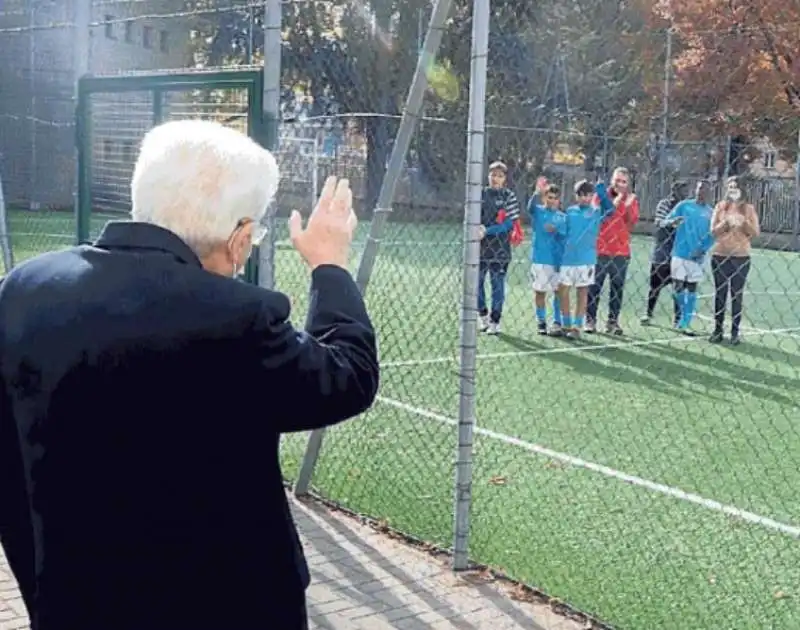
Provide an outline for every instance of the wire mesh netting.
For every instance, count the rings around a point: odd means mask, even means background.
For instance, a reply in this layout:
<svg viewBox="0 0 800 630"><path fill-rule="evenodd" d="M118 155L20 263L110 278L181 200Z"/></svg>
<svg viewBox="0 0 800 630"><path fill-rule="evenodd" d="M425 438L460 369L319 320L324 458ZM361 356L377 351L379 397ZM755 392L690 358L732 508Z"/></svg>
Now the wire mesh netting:
<svg viewBox="0 0 800 630"><path fill-rule="evenodd" d="M199 119L219 122L245 133L251 132L248 123L250 118L249 93L247 88L211 87L214 79L202 77L210 73L195 73L200 87L189 86L181 90L169 85L170 74L161 75L166 87L118 92L103 92L102 88L90 94L86 129L90 136L88 166L90 174L91 220L91 237L95 237L106 221L125 218L131 212L130 183L140 144L144 136L154 125L172 120ZM126 79L132 87L144 81L153 81L154 74L141 75L128 75Z"/></svg>
<svg viewBox="0 0 800 630"><path fill-rule="evenodd" d="M493 279L491 261L467 261L484 269L486 310L503 301L498 335L489 322L477 342L475 443L472 448L470 556L620 628L794 627L800 618L791 590L798 577L797 413L800 317L797 246L798 202L793 131L762 135L755 121L718 121L718 112L703 112L703 95L686 94L683 80L692 39L691 22L669 31L657 7L637 3L611 12L579 2L575 12L559 3L494 8L489 48L485 164L501 159L508 167L508 185L519 199L525 242L512 249L506 272ZM470 28L468 7L458 4L444 36L420 121L403 168L366 297L380 334L383 370L381 395L368 415L328 432L311 486L323 496L419 539L449 547L453 539L455 431L464 405L461 325L470 313L461 309L464 262L463 198L469 58L463 45ZM306 208L307 167L352 178L362 219L351 266L356 270L369 240L371 214L396 129L395 119L411 74L395 84L383 75L385 63L407 69L418 15L407 11L392 14L383 32L380 14L372 17L366 38L356 19L339 33L341 46L359 60L289 56L285 85L302 75L314 77L317 92L304 92L307 121L285 126L283 191L294 185L304 192L290 203ZM561 209L575 205L575 183L610 178L618 165L624 167L639 209L628 246L611 247L593 271L605 284L594 303L596 324L575 339L540 334L531 275L533 241L547 237L533 225L528 211L540 176L555 184ZM663 266L653 267L659 207L674 210L673 186L683 181L691 199L700 180L708 180L706 219L715 211L715 242L688 283L662 286ZM278 287L303 296L308 276L286 243L277 258ZM306 436L289 436L283 446L285 474L295 479L305 450ZM696 300L690 329L674 329L675 301ZM553 331L553 289L544 290L545 325ZM736 175L743 202L728 201L728 177ZM322 19L298 9L287 18L306 24ZM319 118L340 121L334 129L319 127ZM295 304L295 317L302 319L305 302ZM331 85L333 105L319 85Z"/></svg>
<svg viewBox="0 0 800 630"><path fill-rule="evenodd" d="M617 627L635 629L800 628L798 429L800 344L800 229L797 134L799 77L793 60L798 9L791 3L765 3L745 9L725 1L661 3L515 2L492 5L486 86L485 164L503 160L509 188L519 201L524 239L505 260L465 259L464 194L472 17L469 1L452 1L435 62L426 65L427 90L407 154L398 164L389 224L375 234L373 221L432 9L429 2L283 2L281 128L276 151L282 173L275 240L275 285L293 297L293 320L301 322L307 310L308 272L288 242L283 220L294 207L309 212L327 175L350 178L360 219L350 266L357 272L365 254L378 243L377 262L368 277L367 299L379 336L383 368L381 392L371 412L328 432L311 482L314 492L415 538L447 548L454 539L454 509L470 502L469 556ZM17 260L71 241L75 233L69 209L74 191L74 73L66 64L73 18L59 2L3 3L0 27L0 164L11 238ZM105 0L92 6L89 70L100 73L263 63L265 14L260 2ZM602 257L586 272L605 284L585 297L595 325L568 338L540 333L539 318L553 332L555 282L534 285L535 244L549 237L532 219L549 193L533 196L541 177L554 185L552 204L566 210L575 204L575 183L610 178L619 165L638 206L638 221L629 213L630 247L602 232L593 245ZM246 96L210 87L166 93L158 106L149 91L91 96L93 229L127 210L129 177L139 140L156 118L204 117L247 128ZM657 248L681 195L693 197L699 180L709 182L704 204L682 205L704 218L688 262L673 269L671 247ZM477 299L462 307L465 268L477 275L484 266L486 311L494 308L500 323L471 341L463 324L478 315ZM284 474L297 481L308 436L289 435L282 444ZM458 444L457 424L472 420L463 382L475 369L475 444ZM471 493L454 493L454 464L472 471ZM675 308L693 316L689 330L675 330ZM478 349L473 367L461 352L474 341ZM488 209L482 227L500 225ZM631 195L620 206L634 208Z"/></svg>
<svg viewBox="0 0 800 630"><path fill-rule="evenodd" d="M74 85L69 66L71 46L67 10L59 3L3 2L0 9L0 90L0 164L8 230L13 237L3 246L4 258L21 260L46 250L69 244L74 231L69 222L50 210L57 205L70 206L74 172L71 166L75 132L73 89Z"/></svg>

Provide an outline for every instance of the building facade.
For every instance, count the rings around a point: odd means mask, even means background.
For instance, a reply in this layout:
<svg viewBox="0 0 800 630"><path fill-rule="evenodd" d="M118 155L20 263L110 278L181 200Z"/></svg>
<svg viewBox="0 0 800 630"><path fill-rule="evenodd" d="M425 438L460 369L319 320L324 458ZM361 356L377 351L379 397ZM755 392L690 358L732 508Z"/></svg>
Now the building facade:
<svg viewBox="0 0 800 630"><path fill-rule="evenodd" d="M75 87L77 82L74 23L77 3L84 0L4 0L0 6L0 169L7 203L28 208L67 208L72 206L76 179L76 150ZM185 68L190 65L189 26L184 18L155 18L150 16L170 13L170 1L152 2L97 2L92 6L88 66L90 74L100 75L152 70ZM136 94L121 98L98 100L92 107L94 179L103 187L126 186L140 139L146 129L141 123L144 104ZM179 0L173 0L175 12L183 5Z"/></svg>

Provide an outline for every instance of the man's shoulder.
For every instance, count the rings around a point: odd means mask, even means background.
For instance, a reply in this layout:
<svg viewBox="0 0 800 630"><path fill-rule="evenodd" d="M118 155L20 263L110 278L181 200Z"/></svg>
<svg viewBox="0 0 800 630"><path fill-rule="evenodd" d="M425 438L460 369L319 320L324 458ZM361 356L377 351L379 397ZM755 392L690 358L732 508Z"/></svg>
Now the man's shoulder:
<svg viewBox="0 0 800 630"><path fill-rule="evenodd" d="M134 261L129 255L97 248L90 245L81 245L59 251L42 254L26 261L15 267L6 277L5 287L8 291L7 295L50 296L45 301L38 300L34 303L48 304L57 294L77 308L79 303L126 299L152 304L169 304L178 309L192 309L194 304L205 313L232 311L254 314L274 312L275 317L287 317L289 310L288 298L283 294L209 272L196 265L179 262L168 257L144 258Z"/></svg>

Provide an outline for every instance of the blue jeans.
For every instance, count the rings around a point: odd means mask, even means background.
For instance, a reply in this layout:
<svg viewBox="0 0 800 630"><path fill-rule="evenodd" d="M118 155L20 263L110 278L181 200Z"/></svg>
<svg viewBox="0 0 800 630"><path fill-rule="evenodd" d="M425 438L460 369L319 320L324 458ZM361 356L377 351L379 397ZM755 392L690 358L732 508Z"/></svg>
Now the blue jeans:
<svg viewBox="0 0 800 630"><path fill-rule="evenodd" d="M505 293L506 277L509 264L508 262L481 260L479 266L478 299L478 305L479 315L483 316L490 315L491 322L495 323L499 323L502 316L502 312L505 298ZM491 314L488 309L484 287L487 273L489 276L491 291Z"/></svg>
<svg viewBox="0 0 800 630"><path fill-rule="evenodd" d="M596 323L600 297L606 277L609 281L609 298L608 321L618 323L622 305L623 293L629 262L629 257L623 256L598 256L595 272L595 283L589 288L586 318Z"/></svg>

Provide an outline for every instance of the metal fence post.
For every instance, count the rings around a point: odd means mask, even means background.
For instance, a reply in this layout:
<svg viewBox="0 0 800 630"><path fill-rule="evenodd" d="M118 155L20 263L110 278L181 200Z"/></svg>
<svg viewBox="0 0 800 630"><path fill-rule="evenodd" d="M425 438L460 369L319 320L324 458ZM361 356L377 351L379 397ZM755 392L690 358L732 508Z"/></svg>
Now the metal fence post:
<svg viewBox="0 0 800 630"><path fill-rule="evenodd" d="M87 177L90 157L84 149L90 145L84 135L89 133L89 125L90 109L87 103L83 101L80 86L80 79L90 72L91 37L91 0L75 0L74 4L73 65L75 81L74 94L74 102L76 110L76 135L75 160L76 168L74 190L74 212L76 224L76 236L78 243L88 240L90 233L91 187Z"/></svg>
<svg viewBox="0 0 800 630"><path fill-rule="evenodd" d="M477 316L478 271L480 251L479 227L481 223L481 204L485 173L484 163L487 67L490 16L490 0L473 0L473 17L467 160L466 195L464 226L463 289L460 366L460 390L457 457L456 462L454 520L454 550L453 569L464 570L469 566L469 541L472 477L473 442L476 407L475 394L477 342L478 331Z"/></svg>
<svg viewBox="0 0 800 630"><path fill-rule="evenodd" d="M10 231L7 214L3 189L2 177L0 177L0 249L2 249L2 255L4 267L3 275L9 273L14 266L13 251L10 236Z"/></svg>
<svg viewBox="0 0 800 630"><path fill-rule="evenodd" d="M669 142L668 138L669 130L670 99L672 64L673 27L671 15L670 17L670 24L666 33L666 45L664 71L664 82L662 122L661 147L659 165L660 176L659 181L659 198L665 197L667 189L666 182L667 155L669 147Z"/></svg>
<svg viewBox="0 0 800 630"><path fill-rule="evenodd" d="M264 43L263 119L264 127L264 145L276 155L279 147L280 96L281 92L282 0L265 0ZM277 246L277 203L273 200L263 220L266 228L266 232L255 256L257 269L254 273L258 285L270 289L275 288L275 250Z"/></svg>
<svg viewBox="0 0 800 630"><path fill-rule="evenodd" d="M798 136L797 155L795 168L794 197L794 211L792 219L792 236L791 249L795 251L800 251L800 130Z"/></svg>
<svg viewBox="0 0 800 630"><path fill-rule="evenodd" d="M356 275L356 282L362 294L366 293L377 255L380 241L391 210L397 184L403 171L411 141L422 110L424 96L428 83L427 73L434 62L440 45L446 20L453 0L436 0L422 48L407 96L400 123L374 211L367 240ZM325 429L312 431L294 489L295 494L299 496L307 493L320 451Z"/></svg>
<svg viewBox="0 0 800 630"><path fill-rule="evenodd" d="M731 160L732 152L732 138L730 134L726 138L723 171L723 182L727 180L730 175Z"/></svg>

